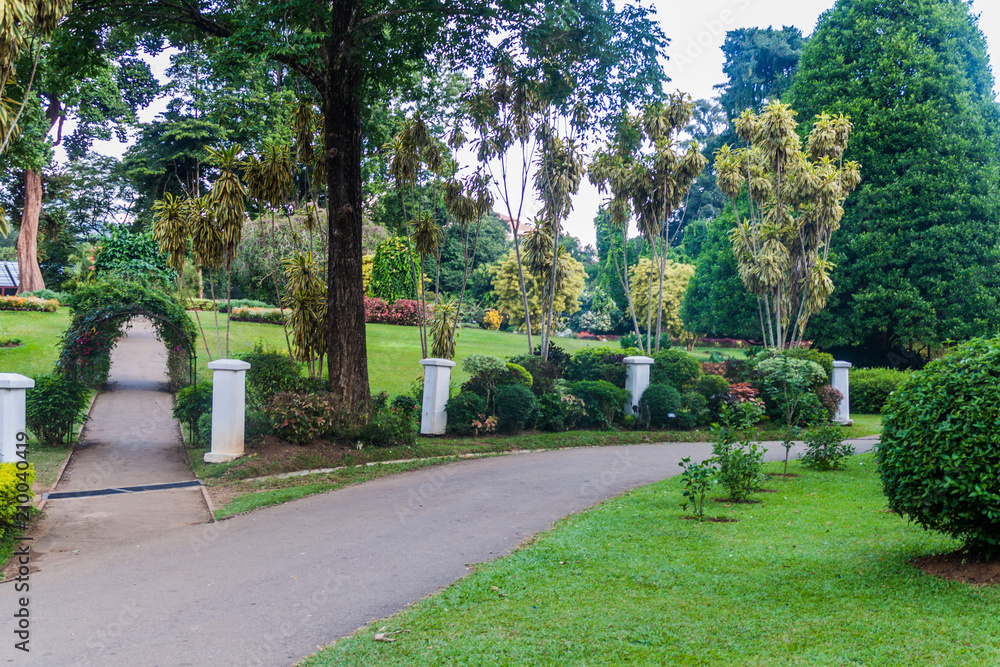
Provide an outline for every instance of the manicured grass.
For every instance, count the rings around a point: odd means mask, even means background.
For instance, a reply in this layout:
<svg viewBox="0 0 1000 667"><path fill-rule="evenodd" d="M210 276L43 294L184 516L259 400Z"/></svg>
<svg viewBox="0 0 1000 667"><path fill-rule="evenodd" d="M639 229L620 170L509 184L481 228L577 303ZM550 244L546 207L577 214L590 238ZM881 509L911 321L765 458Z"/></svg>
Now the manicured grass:
<svg viewBox="0 0 1000 667"><path fill-rule="evenodd" d="M0 348L0 372L18 373L31 377L46 373L51 373L58 357L63 335L69 324L70 318L68 308L61 307L54 313L1 311L0 316L0 331L11 337L21 339L22 345L12 348Z"/></svg>
<svg viewBox="0 0 1000 667"><path fill-rule="evenodd" d="M48 491L55 481L59 469L72 450L72 447L50 446L38 444L33 440L29 440L28 461L34 465L36 475L34 485L36 492Z"/></svg>
<svg viewBox="0 0 1000 667"><path fill-rule="evenodd" d="M945 582L923 574L908 564L912 557L955 549L956 542L924 531L887 512L871 456L850 460L847 472L817 473L795 467L801 478L769 480L776 493L758 494L763 504L731 506L712 503L707 513L739 519L733 523L701 523L681 518L679 481L675 478L637 490L560 523L557 528L506 558L478 567L475 573L438 594L335 644L300 664L309 667L340 665L618 665L984 665L1000 663L1000 589ZM383 627L396 633L394 643L373 642L373 633Z"/></svg>

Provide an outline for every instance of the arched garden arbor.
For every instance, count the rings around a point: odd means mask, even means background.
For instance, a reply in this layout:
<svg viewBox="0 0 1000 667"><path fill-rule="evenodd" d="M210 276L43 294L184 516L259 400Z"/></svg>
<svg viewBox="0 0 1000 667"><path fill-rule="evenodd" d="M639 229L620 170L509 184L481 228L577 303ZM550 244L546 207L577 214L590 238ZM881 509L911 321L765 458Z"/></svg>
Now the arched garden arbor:
<svg viewBox="0 0 1000 667"><path fill-rule="evenodd" d="M197 330L178 299L134 282L104 280L82 287L70 298L69 305L73 311L73 319L64 336L61 354L57 364L59 371L95 389L107 380L110 370L110 354L134 317L146 317L152 322L157 338L165 344L168 356L167 365L171 388L175 390L195 382L197 373L196 352Z"/></svg>

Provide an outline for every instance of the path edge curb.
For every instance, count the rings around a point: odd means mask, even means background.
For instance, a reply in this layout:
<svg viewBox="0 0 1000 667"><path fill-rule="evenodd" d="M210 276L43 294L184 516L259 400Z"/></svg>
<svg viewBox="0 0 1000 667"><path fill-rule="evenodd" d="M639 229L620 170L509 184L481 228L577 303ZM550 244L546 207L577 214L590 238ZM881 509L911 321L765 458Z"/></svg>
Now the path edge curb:
<svg viewBox="0 0 1000 667"><path fill-rule="evenodd" d="M85 426L90 417L93 407L101 390L97 389L93 394L91 398L82 423L77 431L74 445L67 454L57 473L56 478L45 494L54 492L57 486L62 479L70 461L80 441L80 437ZM42 512L48 499L43 495L37 507L37 512Z"/></svg>

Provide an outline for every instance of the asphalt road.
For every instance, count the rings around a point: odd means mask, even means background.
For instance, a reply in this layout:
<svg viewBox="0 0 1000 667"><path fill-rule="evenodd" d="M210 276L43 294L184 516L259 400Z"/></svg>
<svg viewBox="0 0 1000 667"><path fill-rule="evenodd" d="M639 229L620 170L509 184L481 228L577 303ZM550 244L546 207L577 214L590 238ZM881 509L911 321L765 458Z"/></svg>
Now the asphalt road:
<svg viewBox="0 0 1000 667"><path fill-rule="evenodd" d="M666 444L570 449L465 461L380 479L215 523L181 527L47 565L30 576L30 593L15 593L10 583L0 586L3 659L11 664L65 666L291 665L336 638L348 635L369 622L391 614L469 574L469 565L500 557L556 520L634 488L677 474L681 457L705 458L711 454L708 444ZM29 595L30 654L14 651L14 613L19 595ZM785 452L772 443L767 459L780 459ZM876 440L853 441L858 452L868 450Z"/></svg>

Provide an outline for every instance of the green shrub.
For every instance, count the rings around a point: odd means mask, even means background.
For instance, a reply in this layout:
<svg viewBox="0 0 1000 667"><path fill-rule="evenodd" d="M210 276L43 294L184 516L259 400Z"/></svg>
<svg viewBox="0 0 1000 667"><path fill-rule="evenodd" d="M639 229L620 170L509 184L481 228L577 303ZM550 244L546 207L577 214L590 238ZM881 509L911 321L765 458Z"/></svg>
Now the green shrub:
<svg viewBox="0 0 1000 667"><path fill-rule="evenodd" d="M1000 555L1000 429L1000 337L989 339L976 339L961 345L912 374L889 398L884 408L881 441L876 453L884 490L892 510L927 528L943 532L965 541L967 547L976 557L993 558Z"/></svg>
<svg viewBox="0 0 1000 667"><path fill-rule="evenodd" d="M203 414L211 414L212 404L212 384L206 380L196 385L192 385L181 390L177 393L173 410L173 417L181 423L187 425L192 435L192 443L200 442L198 427L199 420Z"/></svg>
<svg viewBox="0 0 1000 667"><path fill-rule="evenodd" d="M287 320L291 312L287 309L250 307L242 307L238 308L234 307L230 316L231 321L239 321L257 323L277 324L281 325Z"/></svg>
<svg viewBox="0 0 1000 667"><path fill-rule="evenodd" d="M690 430L699 425L707 424L711 417L712 413L709 408L708 401L702 394L696 391L690 391L682 394L682 409L678 416L678 427L683 430Z"/></svg>
<svg viewBox="0 0 1000 667"><path fill-rule="evenodd" d="M399 409L394 405L383 401L373 407L369 421L360 427L353 438L350 430L339 435L346 438L355 439L364 445L379 447L404 446L413 446L416 441L416 434L413 424L413 410L412 406Z"/></svg>
<svg viewBox="0 0 1000 667"><path fill-rule="evenodd" d="M211 411L201 414L197 422L196 430L198 434L198 445L203 448L211 448L212 418Z"/></svg>
<svg viewBox="0 0 1000 667"><path fill-rule="evenodd" d="M768 416L789 428L812 418L813 414L812 409L820 403L813 392L814 388L825 383L828 379L822 367L815 362L796 358L786 354L758 355L756 366L758 377L757 385L761 389L766 406Z"/></svg>
<svg viewBox="0 0 1000 667"><path fill-rule="evenodd" d="M834 359L831 354L812 349L798 348L787 350L783 353L792 358L806 361L810 361L820 366L823 370L826 377L815 386L829 381L832 376Z"/></svg>
<svg viewBox="0 0 1000 667"><path fill-rule="evenodd" d="M207 311L211 311L215 310L217 305L214 300L190 297L184 303L184 307L188 310Z"/></svg>
<svg viewBox="0 0 1000 667"><path fill-rule="evenodd" d="M511 384L500 387L497 391L496 400L496 409L499 427L503 432L517 434L522 430L533 426L535 417L535 396L528 387L522 384Z"/></svg>
<svg viewBox="0 0 1000 667"><path fill-rule="evenodd" d="M805 466L824 471L841 469L844 458L853 454L854 450L853 446L843 442L843 430L837 424L829 423L815 425L807 430L804 437L806 451L799 456Z"/></svg>
<svg viewBox="0 0 1000 667"><path fill-rule="evenodd" d="M274 433L283 439L293 443L306 443L331 433L340 421L337 407L329 394L299 394L288 392L282 392L273 396L265 411L271 421Z"/></svg>
<svg viewBox="0 0 1000 667"><path fill-rule="evenodd" d="M571 360L571 355L562 348L550 342L548 350L548 361L556 365L560 376L565 376L569 367ZM541 357L540 344L534 348L533 356Z"/></svg>
<svg viewBox="0 0 1000 667"><path fill-rule="evenodd" d="M0 463L0 538L9 531L15 534L24 534L27 529L27 517L20 513L20 507L30 505L33 496L32 487L35 476L35 471L32 464L19 461ZM14 527L17 531L10 531Z"/></svg>
<svg viewBox="0 0 1000 667"><path fill-rule="evenodd" d="M447 423L447 432L459 435L469 435L476 432L472 422L485 418L486 406L484 397L471 391L463 391L446 403Z"/></svg>
<svg viewBox="0 0 1000 667"><path fill-rule="evenodd" d="M659 428L666 428L675 423L676 417L682 406L681 394L670 384L650 384L643 393L638 403L639 413L648 426Z"/></svg>
<svg viewBox="0 0 1000 667"><path fill-rule="evenodd" d="M264 347L260 341L248 352L242 354L238 357L251 365L246 375L248 401L254 405L265 406L273 396L281 392L292 392L301 391L303 387L300 364L290 358L286 353Z"/></svg>
<svg viewBox="0 0 1000 667"><path fill-rule="evenodd" d="M730 384L722 375L701 375L695 384L695 389L710 403L719 401L728 393Z"/></svg>
<svg viewBox="0 0 1000 667"><path fill-rule="evenodd" d="M524 367L518 364L509 362L506 364L507 370L507 374L501 377L499 384L504 385L517 384L525 387L529 389L533 386L533 377L529 371Z"/></svg>
<svg viewBox="0 0 1000 667"><path fill-rule="evenodd" d="M390 404L393 410L405 416L414 428L419 428L421 416L422 406L420 401L408 395L398 395L393 398Z"/></svg>
<svg viewBox="0 0 1000 667"><path fill-rule="evenodd" d="M569 394L583 401L586 412L584 424L605 427L609 427L623 415L626 402L630 400L630 391L619 388L604 379L596 381L582 381L571 383L569 387Z"/></svg>
<svg viewBox="0 0 1000 667"><path fill-rule="evenodd" d="M35 387L26 391L26 424L40 442L53 445L69 443L74 434L76 425L83 412L88 408L90 396L89 389L80 382L60 374L48 374L35 377Z"/></svg>
<svg viewBox="0 0 1000 667"><path fill-rule="evenodd" d="M909 372L891 369L879 368L851 370L849 375L850 393L850 411L862 414L879 414L891 394L910 376Z"/></svg>
<svg viewBox="0 0 1000 667"><path fill-rule="evenodd" d="M541 356L527 355L520 355L510 358L510 362L521 366L531 374L533 381L530 389L539 397L555 391L556 382L560 377L559 367L553 361L542 361Z"/></svg>
<svg viewBox="0 0 1000 667"><path fill-rule="evenodd" d="M623 360L625 356L620 352L607 347L585 348L576 352L570 360L564 375L570 382L591 381L606 381L619 388L625 388L626 369Z"/></svg>
<svg viewBox="0 0 1000 667"><path fill-rule="evenodd" d="M249 299L234 299L227 303L225 300L220 300L215 307L219 312L223 313L228 312L230 307L235 310L237 308L250 308L273 309L276 307L272 304L261 301Z"/></svg>
<svg viewBox="0 0 1000 667"><path fill-rule="evenodd" d="M692 356L683 351L670 349L662 351L653 356L654 362L650 372L650 383L655 384L670 384L680 391L694 387L701 374L701 367L699 362Z"/></svg>
<svg viewBox="0 0 1000 667"><path fill-rule="evenodd" d="M566 423L564 413L562 397L557 392L548 392L537 397L536 408L536 427L540 430L554 432L558 432L566 430Z"/></svg>
<svg viewBox="0 0 1000 667"><path fill-rule="evenodd" d="M67 302L69 298L69 294L65 292L58 292L48 289L43 289L30 292L23 293L19 296L40 298L47 301L54 300L61 304Z"/></svg>
<svg viewBox="0 0 1000 667"><path fill-rule="evenodd" d="M726 489L729 499L738 502L744 502L759 486L763 464L763 455L767 452L756 443L751 442L753 428L763 415L763 409L758 403L749 401L732 406L723 405L720 415L720 424L713 424L713 434L715 438L713 449L713 461L719 465L718 479Z"/></svg>

